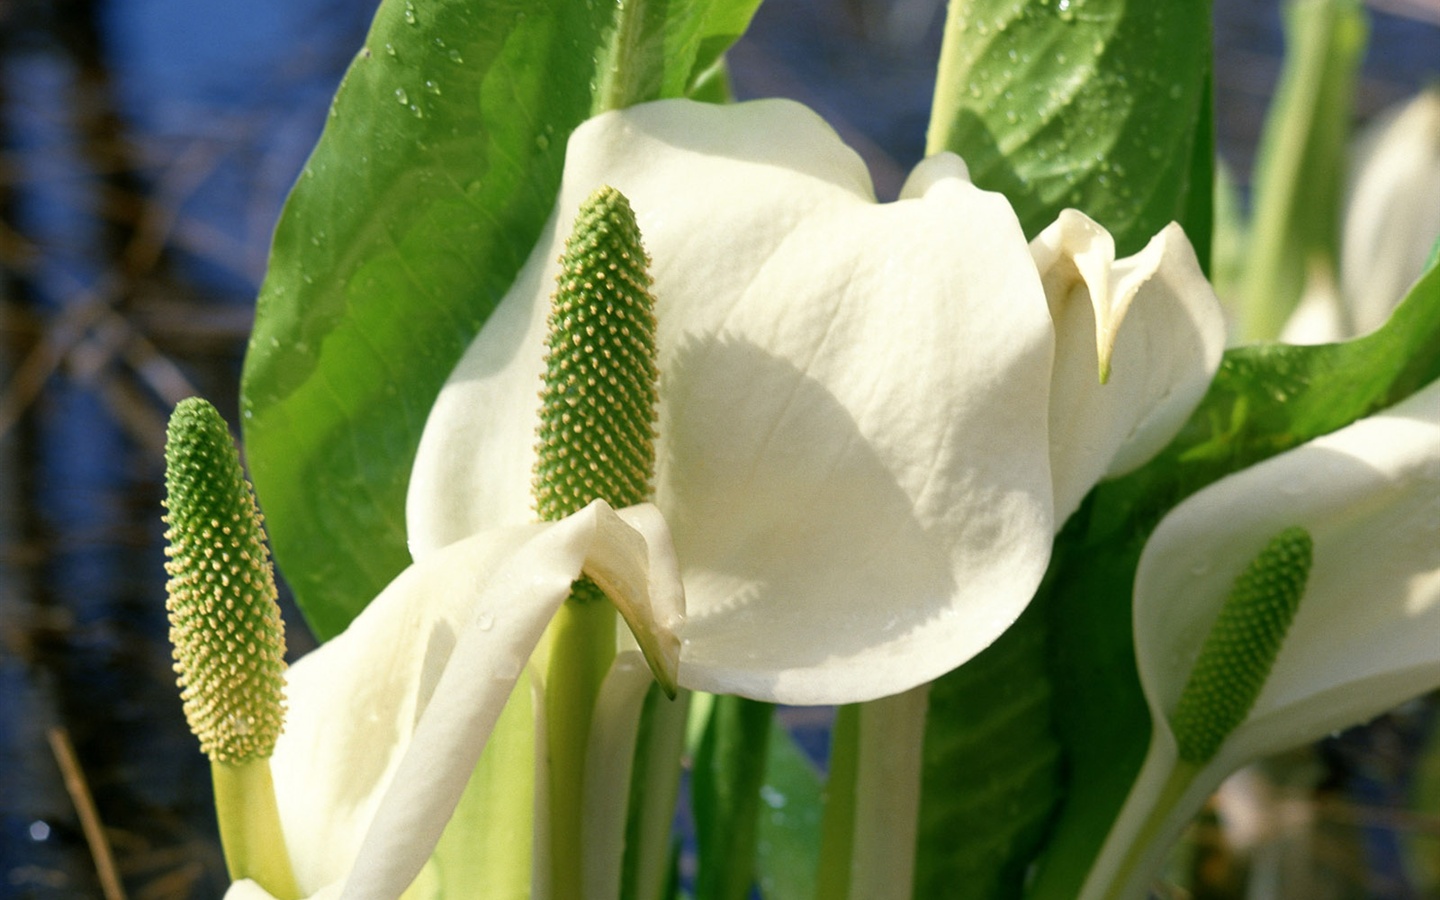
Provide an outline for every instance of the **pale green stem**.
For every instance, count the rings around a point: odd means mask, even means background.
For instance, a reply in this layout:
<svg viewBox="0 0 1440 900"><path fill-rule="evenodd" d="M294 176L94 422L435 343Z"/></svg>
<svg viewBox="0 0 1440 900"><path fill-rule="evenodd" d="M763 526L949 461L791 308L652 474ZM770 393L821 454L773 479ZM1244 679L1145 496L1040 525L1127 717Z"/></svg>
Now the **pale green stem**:
<svg viewBox="0 0 1440 900"><path fill-rule="evenodd" d="M823 823L821 858L816 884L816 900L909 900L912 894L921 789L923 746L929 691L928 684L894 696L841 708L836 719Z"/></svg>
<svg viewBox="0 0 1440 900"><path fill-rule="evenodd" d="M581 602L567 600L549 627L548 673L545 686L546 729L549 761L552 895L555 900L583 900L585 884L582 874L583 842L583 805L585 794L585 763L596 699L616 652L616 614L613 605L600 599Z"/></svg>
<svg viewBox="0 0 1440 900"><path fill-rule="evenodd" d="M586 761L584 815L584 855L582 866L587 900L616 900L622 895L622 879L627 833L627 815L632 797L631 786L639 732L647 695L654 683L650 669L639 653L631 652L618 655L602 686L596 705ZM678 776L679 752L667 761Z"/></svg>
<svg viewBox="0 0 1440 900"><path fill-rule="evenodd" d="M212 762L211 767L219 829L228 871L232 880L252 879L278 900L298 900L300 894L296 885L280 821L268 758L257 758L237 763Z"/></svg>
<svg viewBox="0 0 1440 900"><path fill-rule="evenodd" d="M618 0L613 30L609 34L608 43L597 59L598 75L592 107L592 115L611 110L621 109L651 99L642 82L643 65L640 60L647 0Z"/></svg>
<svg viewBox="0 0 1440 900"><path fill-rule="evenodd" d="M672 702L656 689L647 705L653 710L644 743L637 757L646 760L643 786L631 796L639 805L631 814L634 827L630 838L636 843L630 855L634 861L635 881L634 900L660 900L669 876L674 819L680 784L680 759L685 747L686 729L690 706L691 692L682 689Z"/></svg>
<svg viewBox="0 0 1440 900"><path fill-rule="evenodd" d="M910 900L912 893L921 790L923 746L928 706L929 684L924 684L907 692L862 704L860 709L854 831L852 846L850 897L855 900Z"/></svg>
<svg viewBox="0 0 1440 900"><path fill-rule="evenodd" d="M1286 63L1261 143L1249 255L1241 287L1241 338L1248 341L1272 339L1278 336L1304 291L1308 275L1318 267L1334 271L1338 245L1340 200L1345 141L1350 131L1350 113L1356 71L1366 38L1363 14L1355 0L1293 0L1288 11Z"/></svg>
<svg viewBox="0 0 1440 900"><path fill-rule="evenodd" d="M815 887L815 900L843 900L850 896L851 862L855 834L856 786L859 770L859 747L861 704L850 704L837 709L830 747L829 770L824 793L824 808L821 829L821 848Z"/></svg>
<svg viewBox="0 0 1440 900"><path fill-rule="evenodd" d="M970 60L964 56L968 46L965 35L969 4L967 0L949 0L933 97L931 117L927 132L926 155L930 156L951 148L952 129L961 106Z"/></svg>
<svg viewBox="0 0 1440 900"><path fill-rule="evenodd" d="M1200 767L1178 760L1164 782L1145 818L1129 838L1125 853L1101 895L1106 900L1121 900L1135 894L1134 880L1146 874L1140 870L1150 868L1155 848L1161 844L1168 846L1170 838L1165 829L1177 806L1186 796L1200 772Z"/></svg>

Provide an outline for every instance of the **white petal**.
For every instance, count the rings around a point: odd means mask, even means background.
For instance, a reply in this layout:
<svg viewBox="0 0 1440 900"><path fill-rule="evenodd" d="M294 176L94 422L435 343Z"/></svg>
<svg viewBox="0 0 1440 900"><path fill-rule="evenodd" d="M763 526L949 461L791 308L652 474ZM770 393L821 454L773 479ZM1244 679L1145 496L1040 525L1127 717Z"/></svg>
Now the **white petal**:
<svg viewBox="0 0 1440 900"><path fill-rule="evenodd" d="M651 575L674 575L673 560L652 569L648 552L634 552L638 536L605 504L598 502L561 522L492 530L438 550L400 575L344 633L297 663L289 672L287 726L272 761L280 812L300 888L308 892L346 878L345 898L394 897L405 889L431 853L475 765L493 724L543 631L578 575L596 563L629 598L642 620L652 621L648 596L678 594L679 584L651 584Z"/></svg>
<svg viewBox="0 0 1440 900"><path fill-rule="evenodd" d="M1339 728L1362 722L1440 683L1440 384L1435 384L1393 408L1215 483L1180 505L1157 527L1142 557L1136 580L1135 631L1141 678L1154 709L1172 710L1199 646L1236 576L1271 538L1292 524L1306 527L1314 541L1314 563L1302 602L1269 678L1247 720L1226 741L1233 764L1309 741Z"/></svg>
<svg viewBox="0 0 1440 900"><path fill-rule="evenodd" d="M1116 261L1113 239L1102 227L1079 212L1067 209L1031 243L1055 324L1056 344L1050 411L1050 442L1057 527L1065 521L1097 481L1134 470L1168 443L1201 399L1220 361L1225 339L1223 315L1182 228L1172 223L1133 256Z"/></svg>
<svg viewBox="0 0 1440 900"><path fill-rule="evenodd" d="M633 652L620 652L603 681L596 703L586 759L583 817L586 841L581 862L588 900L612 900L619 896L626 835L626 816L629 809L632 770L641 712L652 680L650 671L640 655Z"/></svg>
<svg viewBox="0 0 1440 900"><path fill-rule="evenodd" d="M1314 265L1308 268L1304 290L1294 311L1283 327L1279 339L1283 343L1298 345L1313 345L1338 342L1354 335L1350 312L1340 294L1330 267L1325 265Z"/></svg>
<svg viewBox="0 0 1440 900"><path fill-rule="evenodd" d="M1352 319L1351 334L1365 334L1381 326L1421 272L1440 231L1440 86L1432 85L1410 100L1380 116L1358 140L1353 179L1345 211L1341 257L1343 289Z"/></svg>
<svg viewBox="0 0 1440 900"><path fill-rule="evenodd" d="M862 163L812 112L782 100L719 107L670 100L602 116L580 127L570 143L558 219L447 385L430 417L412 478L408 516L416 555L490 524L527 518L545 312L562 236L581 200L600 184L612 184L631 198L652 259L658 308L661 384L656 501L673 530L690 606L680 679L687 686L791 703L849 702L895 693L947 672L989 644L1022 611L1047 563L1052 522L1046 428L1052 338L1043 294L1017 221L1003 197L974 189L950 156L922 164L904 201L877 205Z"/></svg>

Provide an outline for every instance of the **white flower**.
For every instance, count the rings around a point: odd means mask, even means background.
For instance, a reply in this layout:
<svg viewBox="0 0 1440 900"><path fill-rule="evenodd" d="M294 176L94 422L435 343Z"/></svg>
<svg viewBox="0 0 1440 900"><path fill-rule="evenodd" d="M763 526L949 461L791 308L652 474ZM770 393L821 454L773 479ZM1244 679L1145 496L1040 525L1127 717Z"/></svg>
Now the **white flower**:
<svg viewBox="0 0 1440 900"><path fill-rule="evenodd" d="M340 637L293 668L290 721L273 763L297 878L306 893L346 886L345 898L394 896L420 868L446 822L500 707L583 558L623 548L632 629L693 688L789 703L854 703L914 688L960 665L993 641L1025 609L1047 565L1053 533L1098 478L1137 465L1172 436L1208 383L1224 340L1218 308L1179 229L1166 230L1139 256L1117 262L1108 235L1080 215L1067 216L1029 246L1005 198L973 187L959 158L944 154L918 166L897 203L877 204L864 165L816 115L792 102L768 101L725 107L666 100L596 117L571 137L557 211L528 262L451 377L430 415L412 477L407 517L415 565ZM622 512L627 529L603 505L552 526L535 526L531 494L547 312L562 242L581 200L602 184L620 189L635 210L653 265L660 373L655 506ZM678 595L677 565L688 614L679 622Z"/></svg>
<svg viewBox="0 0 1440 900"><path fill-rule="evenodd" d="M545 629L582 571L606 587L626 618L655 639L672 667L678 645L673 630L683 616L683 597L670 539L658 512L648 505L617 511L599 500L562 522L496 528L445 547L403 572L343 633L291 666L287 676L288 719L271 761L280 813L297 883L304 896L343 896L349 900L399 897L430 856L470 776L496 720ZM227 897L268 896L252 882L239 882Z"/></svg>
<svg viewBox="0 0 1440 900"><path fill-rule="evenodd" d="M1381 113L1356 139L1342 232L1339 285L1319 267L1281 337L1287 342L1309 344L1331 342L1369 333L1381 327L1423 269L1440 232L1440 86L1432 85L1412 98Z"/></svg>
<svg viewBox="0 0 1440 900"><path fill-rule="evenodd" d="M1438 382L1393 408L1224 479L1189 498L1164 519L1147 544L1137 572L1134 613L1137 663L1154 724L1150 753L1081 896L1101 896L1104 885L1118 890L1115 896L1139 896L1174 837L1226 775L1252 759L1305 743L1368 719L1440 684L1440 386ZM1202 644L1235 578L1273 537L1294 525L1306 529L1313 540L1313 565L1296 615L1253 707L1211 758L1183 786L1173 783L1180 764L1170 718ZM1130 847L1138 847L1127 875L1118 873Z"/></svg>
<svg viewBox="0 0 1440 900"><path fill-rule="evenodd" d="M1075 213L1036 240L1037 267L1007 200L973 187L960 160L946 153L917 166L896 203L877 204L864 165L816 115L792 102L765 101L725 107L666 100L602 116L583 125L571 139L557 216L516 283L475 341L433 408L412 477L408 517L416 558L472 533L532 518L530 486L546 310L562 239L581 200L600 184L614 185L632 202L653 263L661 376L655 500L673 531L689 601L680 679L689 687L787 703L853 702L897 693L946 673L987 646L1024 610L1046 566L1052 534L1097 479L1137 464L1170 438L1208 383L1222 347L1220 316L1182 233L1168 229L1139 256L1116 263L1108 234ZM1097 350L1114 344L1114 376L1102 387ZM1116 331L1128 305L1138 325Z"/></svg>

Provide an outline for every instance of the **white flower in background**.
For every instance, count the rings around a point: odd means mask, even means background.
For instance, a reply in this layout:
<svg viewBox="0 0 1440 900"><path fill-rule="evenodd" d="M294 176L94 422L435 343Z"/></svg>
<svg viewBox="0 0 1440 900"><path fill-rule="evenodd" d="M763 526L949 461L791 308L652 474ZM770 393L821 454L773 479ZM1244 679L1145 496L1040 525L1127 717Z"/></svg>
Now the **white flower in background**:
<svg viewBox="0 0 1440 900"><path fill-rule="evenodd" d="M959 158L945 154L918 165L897 203L877 204L864 165L815 114L792 102L768 101L723 107L668 100L596 117L572 135L556 213L517 279L452 375L430 415L412 476L407 517L414 565L339 637L290 670L291 723L273 757L280 812L304 894L394 897L427 859L522 668L576 573L612 558L631 625L654 656L677 662L681 686L789 703L849 703L885 696L923 684L965 662L1001 634L1026 606L1047 566L1053 533L1097 479L1136 466L1167 441L1210 382L1224 338L1218 308L1179 229L1167 230L1138 256L1116 262L1108 235L1081 216L1068 216L1029 246L1005 198L973 187ZM652 261L660 375L654 504L614 514L602 504L556 524L533 525L532 487L547 314L562 244L581 201L606 184L630 198ZM231 900L264 893L241 882Z"/></svg>
<svg viewBox="0 0 1440 900"><path fill-rule="evenodd" d="M1369 333L1380 327L1420 274L1440 234L1440 85L1432 85L1415 97L1381 113L1356 139L1351 179L1344 215L1340 253L1340 283L1336 285L1333 278L1322 277L1311 285L1281 336L1286 342L1310 344L1337 341Z"/></svg>
<svg viewBox="0 0 1440 900"><path fill-rule="evenodd" d="M1083 897L1140 897L1175 837L1227 774L1251 760L1300 745L1371 718L1440 684L1440 465L1440 385L1434 384L1393 408L1225 478L1184 501L1161 522L1144 550L1135 585L1134 626L1138 667L1155 728L1146 762L1091 874ZM1298 526L1310 535L1313 556L1294 617L1250 706L1211 752L1184 759L1187 738L1175 724L1181 696L1237 576L1279 535ZM1289 577L1277 566L1273 578Z"/></svg>

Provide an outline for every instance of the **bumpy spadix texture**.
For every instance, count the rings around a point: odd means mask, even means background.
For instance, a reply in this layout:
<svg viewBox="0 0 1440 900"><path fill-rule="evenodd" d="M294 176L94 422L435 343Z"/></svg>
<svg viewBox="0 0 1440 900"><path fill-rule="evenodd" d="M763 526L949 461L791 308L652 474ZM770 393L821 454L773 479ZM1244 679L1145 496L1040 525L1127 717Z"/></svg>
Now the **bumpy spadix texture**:
<svg viewBox="0 0 1440 900"><path fill-rule="evenodd" d="M568 239L551 305L534 480L536 508L542 521L558 521L600 498L619 508L646 501L654 468L655 407L657 402L654 298L649 293L648 261L633 210L623 194L611 187L600 187L582 204Z"/></svg>
<svg viewBox="0 0 1440 900"><path fill-rule="evenodd" d="M1313 541L1305 528L1291 527L1277 535L1241 573L1205 641L1171 719L1180 759L1198 764L1208 761L1231 731L1245 719L1268 676L1303 595L1313 559Z"/></svg>
<svg viewBox="0 0 1440 900"><path fill-rule="evenodd" d="M176 669L187 719L203 750L214 762L231 763L270 756L283 724L284 634L276 599L276 589L259 515L225 423L213 407L197 397L180 402L170 419L166 446L168 607Z"/></svg>

